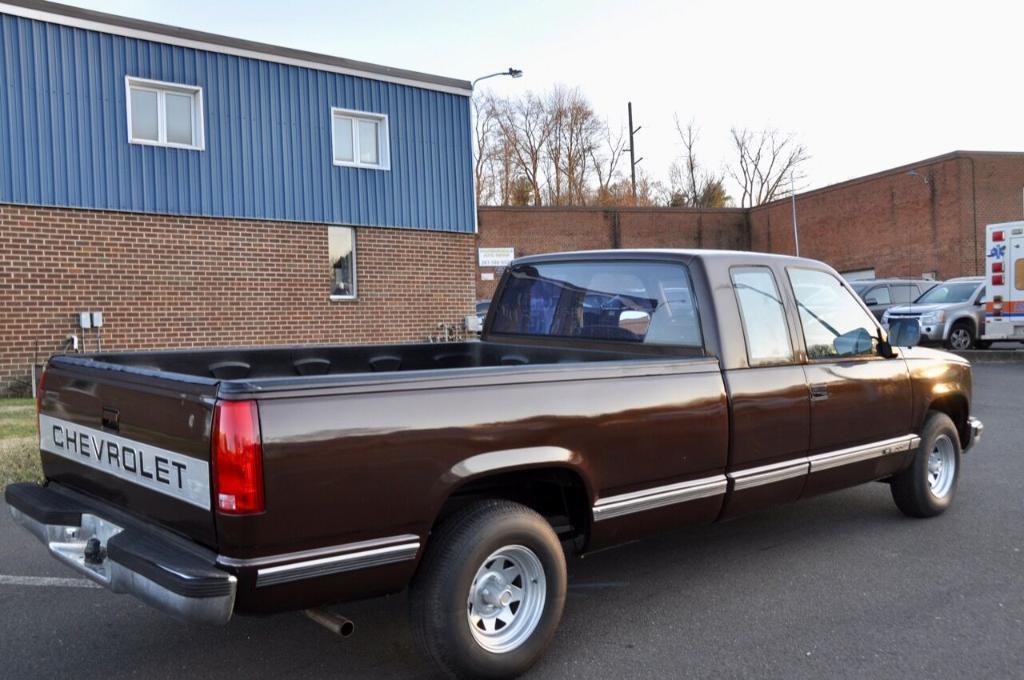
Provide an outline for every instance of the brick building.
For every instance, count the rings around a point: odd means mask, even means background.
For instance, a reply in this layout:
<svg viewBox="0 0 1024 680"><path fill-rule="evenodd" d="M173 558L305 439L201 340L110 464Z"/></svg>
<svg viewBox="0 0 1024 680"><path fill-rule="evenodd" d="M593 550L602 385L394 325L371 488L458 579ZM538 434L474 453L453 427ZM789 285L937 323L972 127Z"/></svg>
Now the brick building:
<svg viewBox="0 0 1024 680"><path fill-rule="evenodd" d="M940 279L984 273L984 225L1018 219L1024 214L1024 153L958 151L799 194L796 201L801 255L825 261L850 276L933 276ZM746 248L758 251L794 254L792 204L788 198L748 210L634 209L480 208L479 245L483 247L512 247L516 256L574 248L665 247ZM494 291L493 268L478 268L477 295L484 299Z"/></svg>
<svg viewBox="0 0 1024 680"><path fill-rule="evenodd" d="M7 316L0 326L0 392L24 388L31 363L64 346L72 334L90 351L96 348L96 330L79 329L79 312L103 312L103 348L132 349L200 345L424 340L441 323L455 323L472 310L475 222L468 82L202 33L35 0L0 3L0 201L0 301Z"/></svg>

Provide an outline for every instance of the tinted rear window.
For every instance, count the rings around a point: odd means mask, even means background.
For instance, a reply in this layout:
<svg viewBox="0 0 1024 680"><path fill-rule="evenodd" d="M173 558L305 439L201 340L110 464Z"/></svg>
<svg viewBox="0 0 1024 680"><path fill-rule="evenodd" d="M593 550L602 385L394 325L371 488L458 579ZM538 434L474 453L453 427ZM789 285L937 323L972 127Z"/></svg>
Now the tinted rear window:
<svg viewBox="0 0 1024 680"><path fill-rule="evenodd" d="M512 269L497 305L491 331L499 334L560 337L659 345L701 346L701 333L688 272L682 264L652 262L553 262L517 266Z"/></svg>

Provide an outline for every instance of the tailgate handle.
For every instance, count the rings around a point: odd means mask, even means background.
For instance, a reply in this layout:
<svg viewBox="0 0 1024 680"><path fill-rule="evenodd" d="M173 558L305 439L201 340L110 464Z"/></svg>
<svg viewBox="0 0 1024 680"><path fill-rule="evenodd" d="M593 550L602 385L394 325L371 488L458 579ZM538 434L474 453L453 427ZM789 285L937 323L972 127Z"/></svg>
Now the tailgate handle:
<svg viewBox="0 0 1024 680"><path fill-rule="evenodd" d="M119 431L119 411L116 409L104 407L102 411L102 426L107 429L115 431Z"/></svg>

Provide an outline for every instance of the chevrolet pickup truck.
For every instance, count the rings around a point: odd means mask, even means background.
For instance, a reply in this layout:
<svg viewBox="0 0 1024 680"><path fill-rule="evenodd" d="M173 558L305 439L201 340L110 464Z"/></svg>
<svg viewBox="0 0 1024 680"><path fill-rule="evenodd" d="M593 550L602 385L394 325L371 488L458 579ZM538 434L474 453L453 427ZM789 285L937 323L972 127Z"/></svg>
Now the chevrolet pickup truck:
<svg viewBox="0 0 1024 680"><path fill-rule="evenodd" d="M967 361L938 350L915 347L919 325L896 320L886 332L833 268L808 259L740 252L619 250L532 256L513 262L501 280L479 341L444 344L280 347L62 355L50 359L39 394L39 432L45 483L8 485L4 496L15 518L67 565L117 593L127 593L186 621L223 624L235 615L306 609L409 589L411 627L422 652L444 672L455 677L514 677L528 669L548 645L560 620L567 589L566 551L584 553L677 526L719 521L782 503L877 480L889 483L898 510L915 518L942 513L954 499L963 453L981 436L982 426L971 414L971 369Z"/></svg>

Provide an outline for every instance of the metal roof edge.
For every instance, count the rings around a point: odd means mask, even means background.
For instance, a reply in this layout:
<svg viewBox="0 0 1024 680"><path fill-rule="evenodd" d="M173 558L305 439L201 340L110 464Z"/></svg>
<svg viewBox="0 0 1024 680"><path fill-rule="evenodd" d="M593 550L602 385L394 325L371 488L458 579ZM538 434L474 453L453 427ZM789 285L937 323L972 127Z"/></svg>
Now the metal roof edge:
<svg viewBox="0 0 1024 680"><path fill-rule="evenodd" d="M57 24L167 44L337 73L465 96L472 96L472 87L469 81L385 66L216 34L137 19L41 0L7 0L0 3L0 13Z"/></svg>
<svg viewBox="0 0 1024 680"><path fill-rule="evenodd" d="M800 199L863 183L869 181L948 161L979 156L1017 156L1024 160L1024 152L955 150L953 150L946 153L842 181L797 193L796 198ZM752 212L773 207L791 200L791 195L787 196L747 209Z"/></svg>

